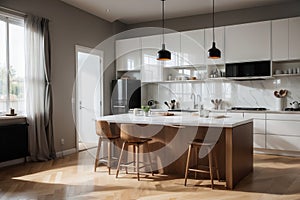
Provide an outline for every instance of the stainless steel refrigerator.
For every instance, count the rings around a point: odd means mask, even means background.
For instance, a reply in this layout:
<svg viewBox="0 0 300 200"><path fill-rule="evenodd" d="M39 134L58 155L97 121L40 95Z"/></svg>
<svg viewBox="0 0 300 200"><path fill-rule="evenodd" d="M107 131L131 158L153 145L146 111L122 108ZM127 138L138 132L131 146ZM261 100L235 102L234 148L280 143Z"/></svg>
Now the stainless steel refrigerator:
<svg viewBox="0 0 300 200"><path fill-rule="evenodd" d="M111 108L112 114L117 114L128 113L129 109L136 108L140 108L141 106L141 81L139 80L123 79L117 79L119 80L112 80L112 85Z"/></svg>

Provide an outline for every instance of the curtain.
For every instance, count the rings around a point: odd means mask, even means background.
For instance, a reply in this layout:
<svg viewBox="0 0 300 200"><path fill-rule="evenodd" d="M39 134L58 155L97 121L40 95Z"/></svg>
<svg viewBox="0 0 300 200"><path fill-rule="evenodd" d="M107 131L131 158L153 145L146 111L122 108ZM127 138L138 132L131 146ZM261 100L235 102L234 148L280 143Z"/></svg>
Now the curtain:
<svg viewBox="0 0 300 200"><path fill-rule="evenodd" d="M44 161L55 158L56 155L54 147L54 141L52 119L52 99L51 76L51 67L49 27L49 20L35 16L28 15L25 19L25 71L26 105L26 112L29 125L28 129L29 133L29 150L32 161Z"/></svg>

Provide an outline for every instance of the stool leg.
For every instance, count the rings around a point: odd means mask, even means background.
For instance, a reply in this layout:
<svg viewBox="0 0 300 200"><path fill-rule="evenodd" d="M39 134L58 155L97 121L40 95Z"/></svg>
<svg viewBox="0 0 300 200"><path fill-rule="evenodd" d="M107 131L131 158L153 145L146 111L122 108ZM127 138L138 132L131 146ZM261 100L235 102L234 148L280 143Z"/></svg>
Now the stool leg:
<svg viewBox="0 0 300 200"><path fill-rule="evenodd" d="M136 158L136 147L137 146L133 145L133 165L136 166L136 161L137 163ZM136 172L136 168L133 168L134 172Z"/></svg>
<svg viewBox="0 0 300 200"><path fill-rule="evenodd" d="M215 151L214 149L213 154L215 165L215 167L217 174L218 181L220 181L220 177L218 164L217 155Z"/></svg>
<svg viewBox="0 0 300 200"><path fill-rule="evenodd" d="M213 173L212 158L213 160L212 156L212 152L210 148L208 146L208 153L209 167L210 174L211 184L212 190L214 188L213 177Z"/></svg>
<svg viewBox="0 0 300 200"><path fill-rule="evenodd" d="M136 168L138 181L140 180L139 173L139 144L136 144L135 147L136 151L135 149L135 153L136 159L135 158L136 163L134 164L136 164Z"/></svg>
<svg viewBox="0 0 300 200"><path fill-rule="evenodd" d="M102 141L101 137L99 137L98 142L97 152L96 155L94 168L94 172L96 172L96 169L98 165L100 151L101 147L101 143Z"/></svg>
<svg viewBox="0 0 300 200"><path fill-rule="evenodd" d="M195 149L196 151L195 155L196 163L196 168L198 168L198 161L199 157L198 159L199 150L197 146ZM195 179L197 179L197 173L195 170Z"/></svg>
<svg viewBox="0 0 300 200"><path fill-rule="evenodd" d="M192 147L191 143L189 146L187 159L186 163L185 176L184 184L186 187L187 182L187 178L189 166L190 156Z"/></svg>
<svg viewBox="0 0 300 200"><path fill-rule="evenodd" d="M111 169L111 142L109 139L108 144L108 157L107 166L109 175L110 175Z"/></svg>
<svg viewBox="0 0 300 200"><path fill-rule="evenodd" d="M117 164L116 178L117 178L119 173L120 167L121 162L123 153L125 146L126 142L124 140L122 147L119 158L118 165Z"/></svg>
<svg viewBox="0 0 300 200"><path fill-rule="evenodd" d="M150 168L152 175L153 177L154 175L154 174L152 166L151 158L149 148L149 146L148 141L145 146L146 146L147 150L147 155L150 167Z"/></svg>

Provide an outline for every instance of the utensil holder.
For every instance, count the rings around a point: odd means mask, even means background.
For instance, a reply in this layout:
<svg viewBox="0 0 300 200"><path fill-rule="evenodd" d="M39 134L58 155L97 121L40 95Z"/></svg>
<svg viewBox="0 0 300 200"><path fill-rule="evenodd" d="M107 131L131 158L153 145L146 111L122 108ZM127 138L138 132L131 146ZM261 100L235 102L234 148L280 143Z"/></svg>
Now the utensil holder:
<svg viewBox="0 0 300 200"><path fill-rule="evenodd" d="M284 98L276 98L275 103L275 109L278 111L282 111L283 109Z"/></svg>

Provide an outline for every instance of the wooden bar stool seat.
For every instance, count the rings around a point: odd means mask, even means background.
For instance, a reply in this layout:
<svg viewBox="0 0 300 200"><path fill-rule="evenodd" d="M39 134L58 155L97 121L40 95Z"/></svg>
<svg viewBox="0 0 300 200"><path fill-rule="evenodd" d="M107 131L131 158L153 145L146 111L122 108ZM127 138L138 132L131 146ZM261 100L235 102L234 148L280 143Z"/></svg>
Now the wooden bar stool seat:
<svg viewBox="0 0 300 200"><path fill-rule="evenodd" d="M117 158L112 156L111 154L112 144L115 144L116 141L120 139L120 135L119 134L115 135L113 135L110 128L110 124L106 121L104 121L98 120L100 121L96 121L96 133L99 137L97 151L95 161L94 170L96 173L96 168L98 167L100 162L99 161L106 163L107 165L109 175L110 175L111 169L111 165L113 160L117 160ZM102 142L107 142L108 149L107 156L103 157L104 158L99 158L100 154L101 146Z"/></svg>
<svg viewBox="0 0 300 200"><path fill-rule="evenodd" d="M184 183L185 187L187 183L187 178L189 170L190 171L195 172L195 179L196 177L196 173L206 173L210 174L211 183L211 187L212 189L214 188L214 184L213 179L214 181L214 175L213 171L215 170L217 173L217 177L220 182L220 178L216 153L213 148L216 143L210 142L204 142L204 141L200 139L196 139L191 142L189 142L189 146L186 164L185 177ZM198 161L199 157L198 159L199 149L204 147L208 154L208 159L209 165L204 167L208 168L208 170L202 169L199 168ZM193 148L196 148L196 163L197 163L195 168L190 168L189 164L190 162L191 155ZM213 159L215 163L215 166L213 166Z"/></svg>
<svg viewBox="0 0 300 200"><path fill-rule="evenodd" d="M137 175L137 179L140 180L140 169L149 166L152 174L153 176L153 172L148 142L152 140L151 138L145 138L141 137L143 132L141 131L144 129L140 128L144 125L130 124L122 124L121 127L121 132L120 136L123 141L123 143L121 151L117 168L116 177L117 179L120 169L120 167L125 167L126 169L126 173L128 173L127 168L133 168ZM122 163L122 157L124 153L124 149L132 144L133 148L133 152L134 156L133 161L124 163ZM140 147L144 145L146 152L147 150L147 155L148 163L140 161ZM144 164L141 167L140 164Z"/></svg>

